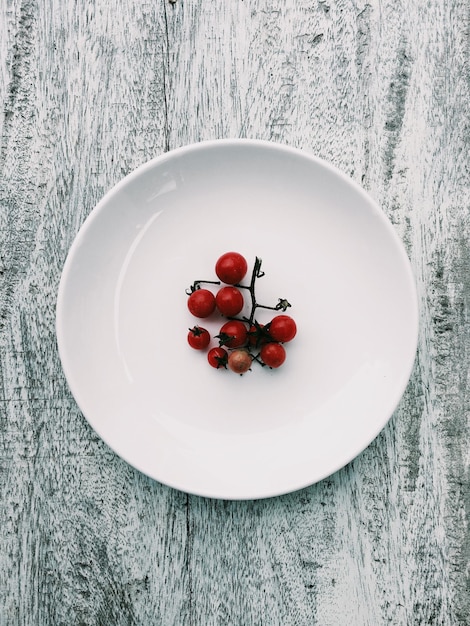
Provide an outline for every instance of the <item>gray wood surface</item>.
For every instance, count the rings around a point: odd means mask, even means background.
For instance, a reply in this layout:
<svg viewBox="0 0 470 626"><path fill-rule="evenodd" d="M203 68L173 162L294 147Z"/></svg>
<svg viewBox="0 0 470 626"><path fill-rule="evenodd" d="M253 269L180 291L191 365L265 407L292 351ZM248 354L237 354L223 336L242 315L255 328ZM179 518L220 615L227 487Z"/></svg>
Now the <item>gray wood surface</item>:
<svg viewBox="0 0 470 626"><path fill-rule="evenodd" d="M0 625L158 625L406 626L413 625L464 626L470 624L469 446L470 252L469 185L469 0L211 0L0 0ZM198 140L224 137L264 138L302 148L327 159L363 185L381 205L407 247L417 280L421 311L420 343L413 375L402 402L387 427L362 455L330 478L294 494L253 502L226 502L188 496L146 478L112 453L87 425L68 390L58 358L55 335L55 299L63 262L80 225L102 195L133 168L164 151Z"/></svg>

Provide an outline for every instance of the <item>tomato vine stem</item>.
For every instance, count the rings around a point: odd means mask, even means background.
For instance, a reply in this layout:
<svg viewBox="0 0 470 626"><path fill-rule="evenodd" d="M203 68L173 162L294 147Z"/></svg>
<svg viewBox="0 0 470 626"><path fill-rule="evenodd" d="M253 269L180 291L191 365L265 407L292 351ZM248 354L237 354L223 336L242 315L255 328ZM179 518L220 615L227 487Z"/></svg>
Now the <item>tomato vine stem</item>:
<svg viewBox="0 0 470 626"><path fill-rule="evenodd" d="M286 311L291 305L285 298L279 298L277 305L271 306L260 304L256 301L255 287L256 279L262 277L266 274L261 271L262 259L255 257L255 262L253 268L249 285L245 285L237 284L236 287L240 288L249 289L251 300L251 310L249 318L247 320L250 325L253 324L255 313L257 308L260 308L277 311L281 310Z"/></svg>
<svg viewBox="0 0 470 626"><path fill-rule="evenodd" d="M285 312L291 305L285 298L278 298L278 303L274 306L270 306L258 303L256 299L255 288L255 284L257 279L262 277L266 274L261 270L262 263L262 259L256 256L252 272L249 285L245 285L238 283L234 285L236 287L240 289L245 289L250 292L251 304L251 310L248 318L243 318L243 320L251 325L253 324L256 311L256 309L260 308L268 310L279 311L281 310ZM202 284L206 284L221 285L220 281L202 280L197 280L185 291L188 296L198 290ZM239 319L235 317L230 319Z"/></svg>
<svg viewBox="0 0 470 626"><path fill-rule="evenodd" d="M220 281L199 280L197 280L193 282L193 284L187 289L186 290L186 295L190 295L200 288L201 283L202 284L209 284L220 285Z"/></svg>

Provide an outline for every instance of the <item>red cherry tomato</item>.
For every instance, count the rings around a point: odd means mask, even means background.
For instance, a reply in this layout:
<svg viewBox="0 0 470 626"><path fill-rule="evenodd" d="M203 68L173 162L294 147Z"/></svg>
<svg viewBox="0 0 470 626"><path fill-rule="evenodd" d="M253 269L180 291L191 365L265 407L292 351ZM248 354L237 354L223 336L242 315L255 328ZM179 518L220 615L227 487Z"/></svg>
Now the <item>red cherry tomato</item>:
<svg viewBox="0 0 470 626"><path fill-rule="evenodd" d="M208 361L211 366L217 369L221 368L226 369L228 360L228 355L227 351L220 347L215 347L208 351Z"/></svg>
<svg viewBox="0 0 470 626"><path fill-rule="evenodd" d="M212 314L216 306L214 294L206 289L198 289L190 294L187 302L189 311L196 317L201 318L205 318Z"/></svg>
<svg viewBox="0 0 470 626"><path fill-rule="evenodd" d="M224 345L230 348L237 348L245 345L247 341L247 329L244 323L236 320L226 322L221 328L218 337L220 346Z"/></svg>
<svg viewBox="0 0 470 626"><path fill-rule="evenodd" d="M228 360L228 367L233 371L241 375L248 371L250 369L252 361L252 357L247 350L241 349L237 349L232 351L229 355Z"/></svg>
<svg viewBox="0 0 470 626"><path fill-rule="evenodd" d="M240 254L236 252L227 252L220 257L216 263L215 270L218 277L224 283L232 285L239 283L243 279L247 272L248 266L244 257Z"/></svg>
<svg viewBox="0 0 470 626"><path fill-rule="evenodd" d="M264 330L264 325L256 322L250 328L248 334L248 342L250 347L259 348L266 343L271 340L271 338L266 330Z"/></svg>
<svg viewBox="0 0 470 626"><path fill-rule="evenodd" d="M187 337L188 342L191 347L197 350L201 350L206 348L209 344L211 338L209 332L205 329L199 326L195 326L189 330Z"/></svg>
<svg viewBox="0 0 470 626"><path fill-rule="evenodd" d="M258 331L255 325L251 325L249 330L248 333L248 345L252 347L257 347L258 339Z"/></svg>
<svg viewBox="0 0 470 626"><path fill-rule="evenodd" d="M273 340L280 342L289 342L295 337L297 330L296 323L290 316L284 315L278 315L271 321L268 327L268 331Z"/></svg>
<svg viewBox="0 0 470 626"><path fill-rule="evenodd" d="M236 287L228 286L220 289L215 296L216 306L222 315L229 317L237 315L242 309L244 305L244 301L242 293Z"/></svg>
<svg viewBox="0 0 470 626"><path fill-rule="evenodd" d="M261 348L260 355L261 360L268 366L271 368L277 368L281 366L284 362L286 357L286 352L283 346L278 343L273 342L265 345Z"/></svg>

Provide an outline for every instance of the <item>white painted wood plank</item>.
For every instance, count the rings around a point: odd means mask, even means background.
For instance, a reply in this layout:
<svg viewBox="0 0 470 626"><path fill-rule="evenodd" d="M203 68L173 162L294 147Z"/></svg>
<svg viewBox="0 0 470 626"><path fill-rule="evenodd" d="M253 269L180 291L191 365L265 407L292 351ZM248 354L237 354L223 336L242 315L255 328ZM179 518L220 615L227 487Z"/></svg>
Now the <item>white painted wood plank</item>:
<svg viewBox="0 0 470 626"><path fill-rule="evenodd" d="M468 2L432 0L426 3L298 0L137 2L4 0L0 10L0 117L0 624L166 624L401 625L462 626L470 622L468 509L469 216L468 201ZM372 445L343 471L301 492L261 502L218 502L181 494L145 478L116 457L86 425L66 387L57 356L54 333L55 296L62 263L79 226L101 195L131 169L164 150L202 139L240 136L283 141L328 159L367 188L380 203L407 246L417 279L421 306L420 347L412 381L392 421Z"/></svg>

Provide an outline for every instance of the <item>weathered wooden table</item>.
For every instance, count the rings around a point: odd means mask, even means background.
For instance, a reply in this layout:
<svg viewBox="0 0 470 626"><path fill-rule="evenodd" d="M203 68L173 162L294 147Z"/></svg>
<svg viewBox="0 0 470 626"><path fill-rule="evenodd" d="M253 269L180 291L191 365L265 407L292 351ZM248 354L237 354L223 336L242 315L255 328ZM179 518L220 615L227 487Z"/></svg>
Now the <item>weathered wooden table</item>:
<svg viewBox="0 0 470 626"><path fill-rule="evenodd" d="M175 0L76 0L0 0L0 333L0 625L168 625L397 626L422 625L453 626L470 624L468 511L470 227L469 208L469 2L465 0L370 0ZM405 243L415 273L421 309L420 343L413 375L402 402L383 433L355 460L330 478L296 493L267 500L244 502L217 501L179 493L140 474L108 449L82 417L67 387L58 358L55 334L55 303L60 274L68 250L82 222L103 194L132 169L162 152L194 141L224 137L251 137L277 141L314 152L356 179L379 203Z"/></svg>

